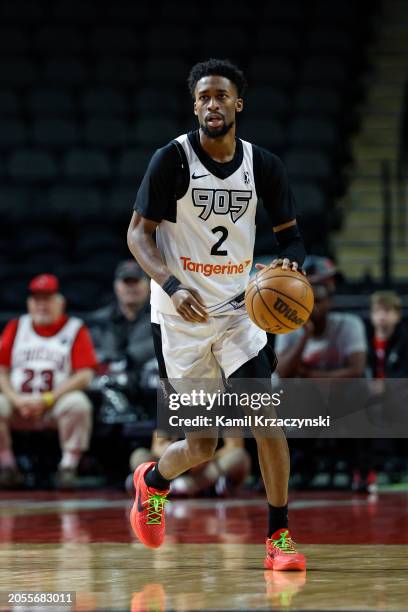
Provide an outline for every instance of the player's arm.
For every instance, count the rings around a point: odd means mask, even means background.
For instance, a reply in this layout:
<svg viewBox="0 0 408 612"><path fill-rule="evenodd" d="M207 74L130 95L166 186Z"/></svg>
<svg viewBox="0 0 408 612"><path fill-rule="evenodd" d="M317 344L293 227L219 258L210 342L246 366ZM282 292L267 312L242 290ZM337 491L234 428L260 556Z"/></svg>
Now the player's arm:
<svg viewBox="0 0 408 612"><path fill-rule="evenodd" d="M306 253L303 242L297 223L295 201L290 186L286 170L282 162L278 157L263 149L254 146L254 169L256 186L258 197L262 198L263 204L272 222L272 230L277 242L279 256L271 263L271 267L282 266L283 269L291 269L295 270L302 266ZM257 268L264 267L258 263Z"/></svg>
<svg viewBox="0 0 408 612"><path fill-rule="evenodd" d="M198 292L182 285L179 280L171 272L163 260L152 235L163 219L175 221L176 217L176 205L178 189L177 177L184 176L180 161L180 156L174 142L156 151L151 160L138 191L133 213L128 230L127 239L129 248L135 258L148 275L157 282L170 297L178 313L186 320L192 322L201 322L207 320L207 315Z"/></svg>
<svg viewBox="0 0 408 612"><path fill-rule="evenodd" d="M207 314L204 308L199 295L195 290L184 286L174 277L169 269L164 262L160 252L156 245L153 235L159 223L148 219L144 217L135 211L132 216L128 230L127 239L128 246L131 252L140 265L148 275L158 283L169 295L177 311L186 321L193 322L204 322L207 318Z"/></svg>

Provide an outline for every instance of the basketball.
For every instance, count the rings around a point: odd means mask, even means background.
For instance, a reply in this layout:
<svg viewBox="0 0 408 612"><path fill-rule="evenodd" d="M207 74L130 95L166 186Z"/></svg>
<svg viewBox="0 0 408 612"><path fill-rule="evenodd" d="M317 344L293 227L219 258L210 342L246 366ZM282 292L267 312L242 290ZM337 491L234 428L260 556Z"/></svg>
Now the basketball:
<svg viewBox="0 0 408 612"><path fill-rule="evenodd" d="M256 274L251 280L245 292L245 302L248 315L255 324L266 332L277 334L285 334L293 331L304 325L309 318L313 308L314 302L313 290L309 282L301 272L289 270L284 270L280 267L274 268L267 266Z"/></svg>

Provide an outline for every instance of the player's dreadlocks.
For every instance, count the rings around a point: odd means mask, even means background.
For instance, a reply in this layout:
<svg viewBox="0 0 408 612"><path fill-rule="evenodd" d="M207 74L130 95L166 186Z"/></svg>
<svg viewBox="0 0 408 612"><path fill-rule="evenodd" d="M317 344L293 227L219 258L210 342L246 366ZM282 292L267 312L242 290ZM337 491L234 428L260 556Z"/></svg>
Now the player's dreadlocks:
<svg viewBox="0 0 408 612"><path fill-rule="evenodd" d="M228 59L222 60L212 58L206 61L195 64L191 70L188 79L188 84L189 90L193 98L196 84L202 78L211 75L215 75L224 77L228 79L237 87L238 97L242 97L247 84L243 72L235 65L231 63Z"/></svg>

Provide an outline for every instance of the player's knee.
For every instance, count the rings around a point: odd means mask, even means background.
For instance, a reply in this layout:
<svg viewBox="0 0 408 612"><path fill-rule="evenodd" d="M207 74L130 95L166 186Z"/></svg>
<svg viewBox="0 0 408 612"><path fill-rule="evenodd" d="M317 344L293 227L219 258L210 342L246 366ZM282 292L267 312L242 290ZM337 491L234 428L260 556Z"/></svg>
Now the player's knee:
<svg viewBox="0 0 408 612"><path fill-rule="evenodd" d="M217 445L217 440L213 438L201 438L203 439L195 438L188 440L188 447L191 460L196 464L206 461L210 460L213 456L215 452Z"/></svg>

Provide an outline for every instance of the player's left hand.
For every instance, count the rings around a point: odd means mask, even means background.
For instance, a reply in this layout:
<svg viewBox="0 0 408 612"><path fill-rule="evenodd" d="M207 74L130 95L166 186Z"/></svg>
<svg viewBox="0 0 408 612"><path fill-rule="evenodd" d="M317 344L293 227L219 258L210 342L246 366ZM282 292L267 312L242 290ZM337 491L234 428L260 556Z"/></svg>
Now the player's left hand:
<svg viewBox="0 0 408 612"><path fill-rule="evenodd" d="M280 259L275 259L267 266L258 262L254 267L259 270L263 269L267 267L275 268L281 266L282 270L286 270L299 271L305 275L305 272L299 268L298 262L294 261L290 262L289 258L278 258Z"/></svg>

